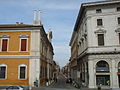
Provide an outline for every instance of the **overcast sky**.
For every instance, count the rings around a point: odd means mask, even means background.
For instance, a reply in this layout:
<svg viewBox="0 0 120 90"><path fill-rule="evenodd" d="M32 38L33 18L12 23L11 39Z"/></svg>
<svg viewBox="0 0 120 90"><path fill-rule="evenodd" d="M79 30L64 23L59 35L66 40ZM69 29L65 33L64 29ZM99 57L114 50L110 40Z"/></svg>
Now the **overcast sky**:
<svg viewBox="0 0 120 90"><path fill-rule="evenodd" d="M0 24L14 24L17 22L22 22L25 24L32 24L33 22L33 11L36 10L41 10L41 21L44 26L46 33L50 28L53 32L53 38L52 42L53 44L55 56L54 54L54 60L58 62L60 66L63 66L67 64L70 57L70 49L69 44L73 29L77 18L78 12L80 8L81 3L95 1L99 1L97 0L0 0Z"/></svg>

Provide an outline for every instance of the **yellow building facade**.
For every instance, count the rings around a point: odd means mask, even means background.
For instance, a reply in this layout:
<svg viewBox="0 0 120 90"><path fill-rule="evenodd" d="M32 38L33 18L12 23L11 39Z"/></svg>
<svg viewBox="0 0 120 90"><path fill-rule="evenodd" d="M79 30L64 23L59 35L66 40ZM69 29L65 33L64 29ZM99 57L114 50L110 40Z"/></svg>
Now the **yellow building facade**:
<svg viewBox="0 0 120 90"><path fill-rule="evenodd" d="M29 31L20 31L14 30L16 31L11 30L5 31L7 30L1 30L0 33L0 58L1 56L0 61L1 72L3 72L5 71L5 75L3 78L2 74L4 73L1 73L0 81L0 85L29 85L29 58L19 58L15 56L26 55L30 55L30 40L31 32ZM22 78L22 79L19 77L20 73L20 65L22 68L22 64L24 68L25 65L25 78ZM21 46L21 41L22 39L27 41L26 43L27 45L26 44L26 49L27 50L23 51L20 50ZM1 50L6 47L3 46L4 43L4 40L7 40L7 50ZM5 66L5 70L3 71L2 70L4 66ZM16 27L12 25L11 25L11 27ZM8 25L4 25L5 27ZM0 28L2 28L3 24L2 26ZM23 34L23 38L22 36Z"/></svg>
<svg viewBox="0 0 120 90"><path fill-rule="evenodd" d="M52 31L49 31L48 34L46 33L42 24L41 25L40 16L40 10L38 13L38 19L40 20L36 20L36 9L34 12L34 21L31 25L20 23L5 25L0 25L0 86L19 85L25 86L28 87L32 87L36 86L39 87L41 83L42 84L46 84L46 79L48 79L47 83L50 82L51 78L53 78L52 67L53 55L54 55L53 48L51 41L52 37Z"/></svg>
<svg viewBox="0 0 120 90"><path fill-rule="evenodd" d="M18 85L22 85L28 87L40 86L40 84L46 84L47 80L46 82L47 78L49 82L53 77L51 62L53 61L53 54L54 56L53 48L51 42L52 36L52 32L50 31L47 35L44 29L43 25L39 24L40 25L32 25L20 24L16 23L18 24L8 25L0 25L0 86Z"/></svg>
<svg viewBox="0 0 120 90"><path fill-rule="evenodd" d="M41 49L40 44L41 46L40 41L41 43L40 36L41 30L43 30L43 26L41 25L31 25L19 24L15 24L13 25L0 25L0 86L17 85L30 86L34 86L35 82L38 84L39 84L40 80L40 47Z"/></svg>

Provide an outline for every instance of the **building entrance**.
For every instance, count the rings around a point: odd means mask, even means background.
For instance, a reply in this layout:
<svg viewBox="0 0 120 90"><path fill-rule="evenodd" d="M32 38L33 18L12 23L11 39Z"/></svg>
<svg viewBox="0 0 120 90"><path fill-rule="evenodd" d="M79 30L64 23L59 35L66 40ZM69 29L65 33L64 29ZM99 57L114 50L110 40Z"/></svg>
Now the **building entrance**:
<svg viewBox="0 0 120 90"><path fill-rule="evenodd" d="M105 86L110 86L110 76L108 75L97 75L96 78L96 85L97 85L100 86L98 85Z"/></svg>

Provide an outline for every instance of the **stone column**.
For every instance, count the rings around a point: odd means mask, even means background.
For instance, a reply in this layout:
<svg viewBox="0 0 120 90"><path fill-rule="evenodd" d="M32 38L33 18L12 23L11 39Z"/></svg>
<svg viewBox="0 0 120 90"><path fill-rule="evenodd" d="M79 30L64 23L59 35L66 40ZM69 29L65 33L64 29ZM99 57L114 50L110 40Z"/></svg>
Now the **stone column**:
<svg viewBox="0 0 120 90"><path fill-rule="evenodd" d="M49 83L50 75L50 71L49 60L47 60L47 78L48 80L47 85L51 84Z"/></svg>
<svg viewBox="0 0 120 90"><path fill-rule="evenodd" d="M87 80L87 67L86 62L84 63L85 67L85 86L86 86L88 81Z"/></svg>
<svg viewBox="0 0 120 90"><path fill-rule="evenodd" d="M119 88L118 80L117 69L115 64L116 64L115 60L112 60L111 66L110 70L111 68L110 72L110 76L111 74L110 79L110 87L113 88Z"/></svg>
<svg viewBox="0 0 120 90"><path fill-rule="evenodd" d="M89 75L89 83L88 87L91 88L95 88L95 79L94 66L93 62L94 64L94 62L90 60L88 62Z"/></svg>

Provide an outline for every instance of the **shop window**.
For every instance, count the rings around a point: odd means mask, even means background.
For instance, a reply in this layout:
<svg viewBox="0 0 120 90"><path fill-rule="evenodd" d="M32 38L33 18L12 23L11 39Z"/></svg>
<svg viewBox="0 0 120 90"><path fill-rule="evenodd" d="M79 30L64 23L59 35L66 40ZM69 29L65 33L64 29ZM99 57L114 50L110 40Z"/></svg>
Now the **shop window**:
<svg viewBox="0 0 120 90"><path fill-rule="evenodd" d="M110 86L110 75L96 75L96 85L99 86Z"/></svg>

